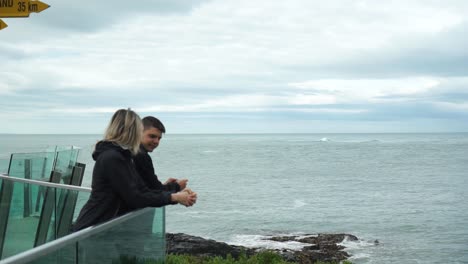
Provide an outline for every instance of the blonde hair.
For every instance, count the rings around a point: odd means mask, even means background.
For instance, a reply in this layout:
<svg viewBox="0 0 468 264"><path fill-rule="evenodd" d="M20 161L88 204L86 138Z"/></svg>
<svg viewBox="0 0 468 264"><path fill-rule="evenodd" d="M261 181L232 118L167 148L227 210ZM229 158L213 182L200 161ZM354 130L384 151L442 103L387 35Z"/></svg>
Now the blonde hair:
<svg viewBox="0 0 468 264"><path fill-rule="evenodd" d="M143 131L143 125L141 120L137 113L136 113L130 109L120 109L116 111L112 117L110 122L107 128L104 136L104 140L114 142L122 147L130 150L133 155L135 155L138 153L141 139Z"/></svg>

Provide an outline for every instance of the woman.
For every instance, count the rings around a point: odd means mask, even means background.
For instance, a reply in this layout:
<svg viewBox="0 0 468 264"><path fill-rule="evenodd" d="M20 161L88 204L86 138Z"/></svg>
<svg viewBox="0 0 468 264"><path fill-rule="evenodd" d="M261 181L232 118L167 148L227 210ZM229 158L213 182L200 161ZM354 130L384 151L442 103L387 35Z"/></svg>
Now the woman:
<svg viewBox="0 0 468 264"><path fill-rule="evenodd" d="M89 199L82 209L76 222L73 227L74 231L80 230L87 227L107 221L119 215L122 209L135 209L147 207L159 207L167 205L180 203L186 206L192 206L196 201L196 194L189 189L177 193L151 190L147 188L138 175L133 164L132 157L138 153L143 130L143 126L140 118L134 111L130 110L120 109L114 114L106 131L104 139L96 144L95 150L92 155L95 162L92 179L92 191Z"/></svg>

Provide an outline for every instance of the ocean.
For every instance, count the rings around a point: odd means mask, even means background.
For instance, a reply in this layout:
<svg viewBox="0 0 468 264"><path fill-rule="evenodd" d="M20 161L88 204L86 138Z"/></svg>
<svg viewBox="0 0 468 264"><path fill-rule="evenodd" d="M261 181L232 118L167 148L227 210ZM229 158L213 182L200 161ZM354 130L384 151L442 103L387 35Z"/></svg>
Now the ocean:
<svg viewBox="0 0 468 264"><path fill-rule="evenodd" d="M166 232L180 232L244 246L284 247L299 248L300 244L284 244L263 239L275 235L333 233L350 233L361 239L356 242L347 241L343 242L355 263L468 263L468 133L426 134L233 134L193 135L171 134L165 135L158 149L152 154L157 174L162 181L169 177L189 179L188 186L198 193L198 201L193 207L188 208L178 205L167 206ZM58 145L73 145L82 147L79 161L87 164L84 186L90 186L93 163L91 156L93 145L100 139L101 135L0 135L0 160L6 160L11 152L39 151ZM0 170L4 170L5 162L0 164Z"/></svg>

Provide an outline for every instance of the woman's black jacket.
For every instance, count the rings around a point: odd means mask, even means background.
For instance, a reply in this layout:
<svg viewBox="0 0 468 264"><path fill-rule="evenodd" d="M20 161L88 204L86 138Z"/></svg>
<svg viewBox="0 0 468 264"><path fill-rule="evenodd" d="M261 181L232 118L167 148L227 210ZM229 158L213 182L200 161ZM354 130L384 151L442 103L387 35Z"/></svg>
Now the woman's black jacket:
<svg viewBox="0 0 468 264"><path fill-rule="evenodd" d="M92 179L92 191L89 199L80 212L77 220L73 227L74 232L78 230L107 221L121 214L123 207L125 212L136 209L147 207L159 207L167 205L171 203L171 192L151 190L147 188L135 169L132 158L131 152L112 142L106 141L99 141L92 156L96 162L94 167Z"/></svg>

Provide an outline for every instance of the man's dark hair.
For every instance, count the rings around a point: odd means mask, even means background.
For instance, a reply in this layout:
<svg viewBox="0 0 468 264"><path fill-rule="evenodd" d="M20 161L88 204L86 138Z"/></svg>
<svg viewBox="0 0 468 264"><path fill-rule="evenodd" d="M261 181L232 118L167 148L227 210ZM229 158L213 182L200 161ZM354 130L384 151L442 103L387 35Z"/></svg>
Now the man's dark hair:
<svg viewBox="0 0 468 264"><path fill-rule="evenodd" d="M156 128L162 132L163 133L167 132L166 131L164 126L162 122L158 119L152 116L147 116L142 119L144 130L146 130L152 127Z"/></svg>

